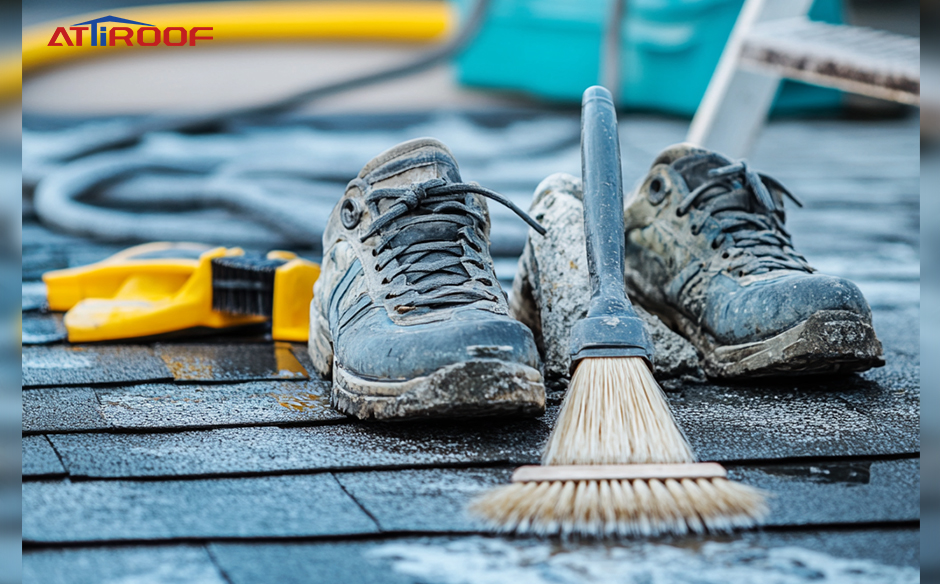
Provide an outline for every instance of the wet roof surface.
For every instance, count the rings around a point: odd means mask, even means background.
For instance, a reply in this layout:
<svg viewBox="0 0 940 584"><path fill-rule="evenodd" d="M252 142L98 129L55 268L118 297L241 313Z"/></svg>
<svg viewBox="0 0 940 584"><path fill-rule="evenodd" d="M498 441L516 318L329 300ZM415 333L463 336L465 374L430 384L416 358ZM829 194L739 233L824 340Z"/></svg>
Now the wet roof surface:
<svg viewBox="0 0 940 584"><path fill-rule="evenodd" d="M552 394L547 414L540 419L401 424L362 423L332 411L328 402L328 383L315 374L302 344L274 343L256 331L154 342L75 346L64 343L61 316L43 312L42 271L98 261L124 247L51 232L27 214L23 231L23 494L24 582L180 581L233 583L280 582L519 582L694 581L701 582L805 581L868 582L916 581L919 561L919 144L917 119L878 121L779 121L764 129L752 165L778 178L807 204L787 214L797 247L821 271L854 279L869 299L888 365L859 375L808 380L774 380L751 384L672 382L666 386L669 402L701 459L723 461L734 479L775 492L769 524L760 530L732 535L613 543L548 541L490 536L462 510L472 495L507 481L514 466L535 461L557 413L559 393ZM340 119L321 123L321 140L334 133L356 149L345 166L358 169L367 150L376 153L402 138L431 134L448 142L461 162L465 178L505 192L523 207L540 178L558 170L578 174L577 118L559 113L481 125L479 119L444 114L412 120L389 132L386 124L360 117L351 128ZM683 138L685 122L629 115L621 122L625 180L632 184L660 149ZM556 147L508 163L487 150L485 140L499 140L499 150L527 144L540 127L553 137ZM513 257L496 259L503 283L512 279ZM499 235L510 249L517 231Z"/></svg>

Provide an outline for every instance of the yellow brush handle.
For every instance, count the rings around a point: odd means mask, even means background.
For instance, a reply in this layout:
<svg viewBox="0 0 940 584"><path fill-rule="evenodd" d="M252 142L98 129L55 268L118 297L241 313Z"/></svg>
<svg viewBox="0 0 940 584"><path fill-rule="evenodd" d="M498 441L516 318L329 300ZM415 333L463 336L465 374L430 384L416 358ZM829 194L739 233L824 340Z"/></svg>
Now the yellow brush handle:
<svg viewBox="0 0 940 584"><path fill-rule="evenodd" d="M443 38L451 29L455 18L444 1L372 1L350 2L323 1L319 2L224 2L144 6L109 11L123 18L153 24L159 28L174 26L189 28L196 26L211 26L213 39L202 44L318 40L356 40L425 42ZM57 26L68 26L103 15L96 13L59 19L30 27L23 31L21 68L18 54L6 55L0 62L0 99L18 96L21 90L21 74L81 57L113 55L113 51L142 50L142 47L126 47L122 42L113 47L71 46L49 47L48 43Z"/></svg>

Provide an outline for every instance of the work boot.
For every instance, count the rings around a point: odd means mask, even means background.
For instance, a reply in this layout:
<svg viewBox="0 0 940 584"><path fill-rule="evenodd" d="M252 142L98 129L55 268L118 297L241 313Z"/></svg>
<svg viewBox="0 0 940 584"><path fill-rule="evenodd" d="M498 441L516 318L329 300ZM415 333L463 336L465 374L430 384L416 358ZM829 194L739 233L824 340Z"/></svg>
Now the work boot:
<svg viewBox="0 0 940 584"><path fill-rule="evenodd" d="M846 279L818 274L794 248L785 226L784 197L800 204L777 180L751 170L743 161L735 162L715 153L687 145L678 145L661 152L646 177L625 201L626 261L625 279L632 298L694 344L702 356L706 375L729 378L751 376L816 374L865 370L883 365L881 345L872 326L870 307L857 286Z"/></svg>
<svg viewBox="0 0 940 584"><path fill-rule="evenodd" d="M551 386L565 387L570 376L569 334L572 327L586 315L591 296L584 229L581 179L564 173L556 173L543 180L536 189L529 212L548 231L543 238L531 230L517 268L510 303L511 315L531 328L542 357L546 380ZM677 378L703 378L695 349L689 342L665 326L660 320L637 305L636 309L653 344L654 375L661 381Z"/></svg>
<svg viewBox="0 0 940 584"><path fill-rule="evenodd" d="M545 395L536 345L529 328L509 316L507 300L498 283L489 249L489 216L485 197L506 205L539 230L536 222L501 195L476 185L462 182L456 161L447 148L435 139L424 138L407 141L377 156L352 180L332 213L323 237L324 256L311 307L309 353L318 372L333 379L331 402L336 409L361 418L394 419L496 415L539 415L544 411Z"/></svg>

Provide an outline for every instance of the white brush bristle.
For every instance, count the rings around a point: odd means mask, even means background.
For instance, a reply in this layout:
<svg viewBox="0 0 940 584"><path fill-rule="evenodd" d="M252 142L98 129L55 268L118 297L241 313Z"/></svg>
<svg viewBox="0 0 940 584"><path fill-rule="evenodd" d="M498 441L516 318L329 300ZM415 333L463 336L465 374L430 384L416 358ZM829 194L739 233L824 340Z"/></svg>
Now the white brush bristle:
<svg viewBox="0 0 940 584"><path fill-rule="evenodd" d="M603 464L685 463L695 461L695 456L688 442L676 423L662 391L645 362L639 358L587 358L580 362L572 378L542 459L542 465Z"/></svg>
<svg viewBox="0 0 940 584"><path fill-rule="evenodd" d="M672 479L521 482L499 487L475 499L469 508L497 531L523 534L601 537L723 532L755 526L768 512L763 491L722 478L712 479ZM676 423L663 393L641 358L590 358L582 360L576 369L541 461L545 465L684 463L696 461L692 449Z"/></svg>
<svg viewBox="0 0 940 584"><path fill-rule="evenodd" d="M497 488L472 501L471 511L481 517L496 531L521 534L603 537L623 537L712 532L727 532L756 525L769 511L762 491L724 479L562 481L514 483Z"/></svg>

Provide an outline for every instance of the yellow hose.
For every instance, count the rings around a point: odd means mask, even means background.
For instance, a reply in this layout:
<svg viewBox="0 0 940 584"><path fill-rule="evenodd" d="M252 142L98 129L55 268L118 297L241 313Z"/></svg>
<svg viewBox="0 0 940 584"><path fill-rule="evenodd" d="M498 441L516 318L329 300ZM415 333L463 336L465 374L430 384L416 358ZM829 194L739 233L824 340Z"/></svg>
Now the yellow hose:
<svg viewBox="0 0 940 584"><path fill-rule="evenodd" d="M168 27L211 27L211 41L199 41L199 45L212 46L218 43L268 42L310 40L355 40L425 42L443 38L451 29L455 19L444 1L406 1L231 2L157 5L110 10L106 13L132 20L152 24L161 29ZM101 12L60 19L24 29L21 66L23 76L38 69L85 57L111 55L116 51L147 51L158 47L127 47L123 42L111 47L92 47L86 38L83 46L47 46L57 26L65 27L106 15ZM21 91L20 74L16 56L8 56L0 62L0 98L10 98ZM191 50L188 46L178 47L159 47L163 50Z"/></svg>
<svg viewBox="0 0 940 584"><path fill-rule="evenodd" d="M11 52L3 55L0 59L0 101L8 102L19 98L21 92L22 72L19 52Z"/></svg>

